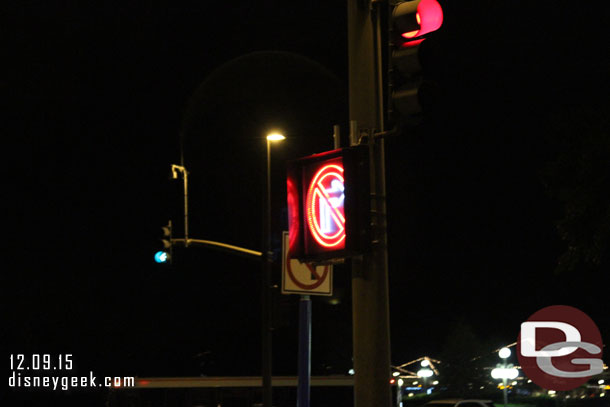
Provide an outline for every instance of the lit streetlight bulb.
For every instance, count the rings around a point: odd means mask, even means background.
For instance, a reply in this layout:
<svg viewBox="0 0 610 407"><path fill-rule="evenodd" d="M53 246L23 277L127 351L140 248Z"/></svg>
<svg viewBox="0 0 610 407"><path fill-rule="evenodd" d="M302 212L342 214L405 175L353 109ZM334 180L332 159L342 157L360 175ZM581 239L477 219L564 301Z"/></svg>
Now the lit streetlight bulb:
<svg viewBox="0 0 610 407"><path fill-rule="evenodd" d="M267 135L266 137L268 141L280 141L285 139L285 136L279 133L275 132Z"/></svg>
<svg viewBox="0 0 610 407"><path fill-rule="evenodd" d="M505 347L504 347L500 349L499 353L499 357L503 359L504 359L508 358L511 354L511 350L509 348Z"/></svg>

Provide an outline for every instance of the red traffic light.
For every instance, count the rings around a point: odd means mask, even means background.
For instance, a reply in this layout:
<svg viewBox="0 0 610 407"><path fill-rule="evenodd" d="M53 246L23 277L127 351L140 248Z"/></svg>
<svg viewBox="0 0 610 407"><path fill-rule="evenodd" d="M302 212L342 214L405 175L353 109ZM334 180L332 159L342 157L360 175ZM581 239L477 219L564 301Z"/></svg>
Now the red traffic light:
<svg viewBox="0 0 610 407"><path fill-rule="evenodd" d="M393 11L392 16L395 32L400 36L403 47L409 47L417 45L424 40L423 35L434 31L441 27L443 20L443 12L441 7L437 0L414 0L398 4Z"/></svg>

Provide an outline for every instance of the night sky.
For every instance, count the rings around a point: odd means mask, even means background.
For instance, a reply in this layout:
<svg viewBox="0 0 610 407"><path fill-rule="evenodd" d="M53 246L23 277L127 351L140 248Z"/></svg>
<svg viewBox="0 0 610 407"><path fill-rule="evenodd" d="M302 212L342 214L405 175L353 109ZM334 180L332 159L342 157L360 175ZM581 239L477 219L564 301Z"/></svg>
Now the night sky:
<svg viewBox="0 0 610 407"><path fill-rule="evenodd" d="M156 266L152 256L160 247L161 227L171 218L181 234L182 182L170 180L170 164L180 164L182 144L185 165L190 172L190 236L260 250L266 130L282 128L288 140L272 148L273 246L279 257L281 230L286 229L285 161L332 149L332 125L341 124L346 143L348 117L346 4L339 2L164 2L143 5L32 1L3 6L7 30L1 87L5 162L5 224L10 225L3 252L2 299L3 340L9 353L74 353L77 366L118 376L260 375L260 265L255 261L205 249L175 249L173 267ZM490 351L516 340L521 322L543 306L561 304L576 306L594 318L606 339L610 334L610 311L607 300L609 236L610 146L610 56L602 12L573 2L508 2L440 1L446 14L443 28L424 42L429 53L426 69L442 90L420 126L387 139L387 162L392 363L397 365L424 355L439 357L454 328L468 326ZM335 267L335 299L314 298L312 374L345 373L351 366L351 290L349 263ZM296 374L298 300L278 294L275 299L274 374ZM592 248L599 260L557 266L569 246ZM562 239L561 226L568 223L573 241Z"/></svg>

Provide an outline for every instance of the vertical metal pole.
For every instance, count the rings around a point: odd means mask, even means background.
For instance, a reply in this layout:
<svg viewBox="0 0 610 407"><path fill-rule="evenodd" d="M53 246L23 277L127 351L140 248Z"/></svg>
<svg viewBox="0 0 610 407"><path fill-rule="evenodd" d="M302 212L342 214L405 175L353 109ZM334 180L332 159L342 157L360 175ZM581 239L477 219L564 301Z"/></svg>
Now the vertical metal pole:
<svg viewBox="0 0 610 407"><path fill-rule="evenodd" d="M505 376L503 379L503 397L504 407L507 407L507 379Z"/></svg>
<svg viewBox="0 0 610 407"><path fill-rule="evenodd" d="M185 243L185 247L188 247L189 243L188 224L188 173L185 167L181 167L183 168L184 194L184 231Z"/></svg>
<svg viewBox="0 0 610 407"><path fill-rule="evenodd" d="M370 178L372 198L371 202L372 250L360 259L352 259L352 291L354 366L355 373L354 398L356 407L389 407L392 403L390 376L389 307L385 191L385 164L383 139L376 140L373 135L374 131L383 131L383 110L379 77L380 64L378 48L379 36L379 14L372 12L371 1L348 0L348 39L350 138L353 143L358 140L361 130L369 133L371 168ZM356 121L358 126L351 124Z"/></svg>
<svg viewBox="0 0 610 407"><path fill-rule="evenodd" d="M302 295L300 299L299 310L299 325L298 366L297 407L309 407L310 403L310 387L311 365L311 300L309 295Z"/></svg>
<svg viewBox="0 0 610 407"><path fill-rule="evenodd" d="M402 407L402 391L401 386L399 380L402 380L398 378L396 388L397 389L396 394L396 406L398 407Z"/></svg>
<svg viewBox="0 0 610 407"><path fill-rule="evenodd" d="M338 149L341 147L340 132L340 126L338 125L334 125L333 128L333 133L334 149Z"/></svg>
<svg viewBox="0 0 610 407"><path fill-rule="evenodd" d="M349 135L350 139L350 145L357 145L359 142L359 136L358 123L354 120L350 120L350 131Z"/></svg>
<svg viewBox="0 0 610 407"><path fill-rule="evenodd" d="M272 337L271 314L271 252L271 230L270 226L271 220L271 184L270 180L271 176L270 165L270 141L266 139L266 157L267 161L266 176L266 189L264 209L263 243L262 274L262 376L263 398L263 407L272 407Z"/></svg>
<svg viewBox="0 0 610 407"><path fill-rule="evenodd" d="M184 133L180 132L179 136L180 146L180 168L181 166L183 171L184 191L184 229L185 243L185 247L188 247L189 243L188 236L188 182L187 178L188 176L188 172L186 169L184 159Z"/></svg>

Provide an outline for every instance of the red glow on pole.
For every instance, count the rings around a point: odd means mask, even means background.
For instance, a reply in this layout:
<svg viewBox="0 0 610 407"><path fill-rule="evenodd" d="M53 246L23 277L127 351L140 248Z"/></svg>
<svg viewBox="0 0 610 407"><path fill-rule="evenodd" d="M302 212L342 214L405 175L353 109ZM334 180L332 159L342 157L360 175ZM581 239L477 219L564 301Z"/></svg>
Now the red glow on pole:
<svg viewBox="0 0 610 407"><path fill-rule="evenodd" d="M289 232L289 251L291 254L296 246L299 237L300 220L299 203L299 195L298 188L294 179L287 177L287 197Z"/></svg>

